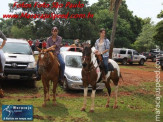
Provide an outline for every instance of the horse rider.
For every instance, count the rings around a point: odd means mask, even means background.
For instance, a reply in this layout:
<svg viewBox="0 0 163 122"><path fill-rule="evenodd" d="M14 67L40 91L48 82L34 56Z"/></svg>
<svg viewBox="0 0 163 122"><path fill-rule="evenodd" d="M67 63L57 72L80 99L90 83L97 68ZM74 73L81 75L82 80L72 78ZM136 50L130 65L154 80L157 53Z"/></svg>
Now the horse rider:
<svg viewBox="0 0 163 122"><path fill-rule="evenodd" d="M100 68L102 71L102 80L104 81L108 80L106 78L106 74L107 74L109 70L108 63L109 55L110 41L105 37L106 31L103 27L101 30L100 28L100 38L96 40L95 45L95 49L96 49L94 53L95 53L98 58L98 60L99 60L101 64L100 63Z"/></svg>
<svg viewBox="0 0 163 122"><path fill-rule="evenodd" d="M0 46L0 79L4 78L3 74L4 70L5 62L6 61L3 50L2 49L4 46L7 40L6 36L0 31L0 38L4 39L3 40L2 44Z"/></svg>
<svg viewBox="0 0 163 122"><path fill-rule="evenodd" d="M65 68L65 64L62 57L61 58L60 49L62 45L62 37L57 35L59 34L58 33L59 31L57 27L53 27L51 30L52 36L51 36L47 39L47 43L46 48L48 48L54 45L56 46L54 53L54 55L57 55L58 60L60 64L60 74L59 83L63 83L64 74Z"/></svg>

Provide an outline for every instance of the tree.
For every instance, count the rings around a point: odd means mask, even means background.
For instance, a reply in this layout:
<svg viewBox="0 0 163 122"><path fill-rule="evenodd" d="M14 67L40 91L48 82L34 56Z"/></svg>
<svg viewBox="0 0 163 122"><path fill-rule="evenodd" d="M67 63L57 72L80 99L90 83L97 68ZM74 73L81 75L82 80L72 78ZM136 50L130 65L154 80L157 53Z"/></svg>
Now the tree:
<svg viewBox="0 0 163 122"><path fill-rule="evenodd" d="M0 19L1 23L0 21L0 30L2 30L2 31L6 36L7 37L11 37L12 36L11 32L11 28L13 24L13 20L11 19L3 20L5 19Z"/></svg>
<svg viewBox="0 0 163 122"><path fill-rule="evenodd" d="M158 23L157 23L156 27L156 31L154 35L154 39L156 44L159 45L162 50L163 50L163 20L161 21ZM158 15L157 17L159 18L163 18L163 9Z"/></svg>
<svg viewBox="0 0 163 122"><path fill-rule="evenodd" d="M90 19L83 18L85 19L79 18L74 19L68 18L69 19L62 18L48 19L42 20L44 19L27 19L21 18L23 19L15 19L14 24L15 25L21 29L22 28L27 25L31 25L32 22L33 24L32 28L33 36L33 37L38 38L43 38L47 37L51 35L51 29L53 26L57 26L59 29L59 35L66 39L75 39L79 38L80 39L88 39L92 37L92 33L94 33L91 31L93 27L90 23ZM75 4L79 2L83 3L85 6L82 8L65 8L65 6L61 8L50 8L52 7L44 8L33 8L35 7L29 8L25 8L21 9L20 7L20 12L18 12L19 14L23 13L38 14L49 14L53 13L58 14L67 14L69 11L69 15L76 14L84 14L87 16L90 7L88 7L88 1L86 0L69 0L69 3L70 2ZM66 5L66 4L68 1L62 0L55 0L57 1L51 0L37 0L37 2L43 3L44 2L49 3L51 6L53 2L57 2L60 4ZM32 6L34 5L36 1L29 1L17 0L19 2L16 4L23 3L21 2L32 4ZM14 5L12 4L10 4L10 10L13 12L17 11L12 7Z"/></svg>
<svg viewBox="0 0 163 122"><path fill-rule="evenodd" d="M114 45L114 42L116 30L117 21L118 17L118 13L120 5L122 1L123 0L111 0L110 9L111 12L114 8L114 16L112 29L111 40L110 38L111 41L109 54L109 58L112 58L112 54Z"/></svg>
<svg viewBox="0 0 163 122"><path fill-rule="evenodd" d="M134 41L133 48L135 49L139 51L139 52L148 51L152 49L153 48L155 48L155 44L156 45L154 40L153 38L155 31L155 27L151 21L150 23L151 19L149 18L145 20L145 23L147 23L143 26L142 31L135 42Z"/></svg>

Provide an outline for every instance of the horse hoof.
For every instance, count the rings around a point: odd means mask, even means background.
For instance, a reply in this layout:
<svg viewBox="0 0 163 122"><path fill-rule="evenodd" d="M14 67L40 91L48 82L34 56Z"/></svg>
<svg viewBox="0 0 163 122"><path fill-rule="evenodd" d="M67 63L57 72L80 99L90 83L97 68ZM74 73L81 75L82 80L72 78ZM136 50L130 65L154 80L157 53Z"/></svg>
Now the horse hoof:
<svg viewBox="0 0 163 122"><path fill-rule="evenodd" d="M81 111L85 111L85 108L82 108Z"/></svg>
<svg viewBox="0 0 163 122"><path fill-rule="evenodd" d="M91 110L88 112L93 113L94 113L94 110Z"/></svg>
<svg viewBox="0 0 163 122"><path fill-rule="evenodd" d="M46 104L42 104L42 107L46 107Z"/></svg>
<svg viewBox="0 0 163 122"><path fill-rule="evenodd" d="M113 106L113 109L117 109L119 107L117 106Z"/></svg>
<svg viewBox="0 0 163 122"><path fill-rule="evenodd" d="M104 106L107 108L109 108L109 105Z"/></svg>

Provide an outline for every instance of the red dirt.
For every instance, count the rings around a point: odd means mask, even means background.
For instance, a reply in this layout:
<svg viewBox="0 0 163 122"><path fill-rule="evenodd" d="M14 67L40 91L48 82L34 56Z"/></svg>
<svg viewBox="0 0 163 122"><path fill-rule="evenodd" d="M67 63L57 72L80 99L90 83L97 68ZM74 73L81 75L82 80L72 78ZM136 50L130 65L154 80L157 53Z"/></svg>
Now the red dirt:
<svg viewBox="0 0 163 122"><path fill-rule="evenodd" d="M152 62L146 62L145 66L133 65L129 65L130 68L120 68L122 76L124 81L121 80L123 79L120 79L119 86L127 86L131 85L138 86L142 83L145 82L151 82L155 83L156 75L154 71L156 71L157 70L154 65L156 64ZM17 96L6 96L2 99L9 99L13 98L18 99L18 101L22 99L26 99L37 98L43 97L43 94L37 93L35 94L21 97ZM81 97L83 96L82 92L78 93L72 92L73 93L68 93L64 92L66 93L57 94L57 97L67 97L74 98ZM126 92L119 92L120 95L125 96L129 96L133 94L134 93ZM15 91L14 93L21 92L18 90L13 89L10 91L11 90L7 90L7 93L13 93L13 91ZM151 94L152 92L150 93L146 91L142 90L140 90L136 92L139 92L145 94ZM161 71L160 75L161 83L163 80L163 71ZM101 93L97 95L103 96L107 96L107 94L105 93ZM112 92L113 97L114 96L114 92ZM111 84L112 86L114 85L112 84ZM131 69L132 68L134 69Z"/></svg>

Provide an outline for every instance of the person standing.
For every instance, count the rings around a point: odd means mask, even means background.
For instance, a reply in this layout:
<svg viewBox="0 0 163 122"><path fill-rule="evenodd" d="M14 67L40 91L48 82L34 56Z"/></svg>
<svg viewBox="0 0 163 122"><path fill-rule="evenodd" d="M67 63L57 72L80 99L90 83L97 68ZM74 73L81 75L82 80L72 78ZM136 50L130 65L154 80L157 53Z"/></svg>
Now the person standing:
<svg viewBox="0 0 163 122"><path fill-rule="evenodd" d="M96 40L95 45L96 50L95 53L98 57L99 56L101 55L102 57L102 61L103 59L101 66L102 64L102 73L103 79L101 80L105 81L107 80L106 78L106 74L107 74L109 69L108 68L109 51L110 45L110 41L105 37L106 33L106 31L103 27L101 30L100 28L100 38Z"/></svg>
<svg viewBox="0 0 163 122"><path fill-rule="evenodd" d="M4 46L7 40L6 36L0 31L0 38L4 39L3 40L2 44L0 46L0 79L4 78L3 77L4 70L5 64L6 59L5 58L4 53L2 49Z"/></svg>
<svg viewBox="0 0 163 122"><path fill-rule="evenodd" d="M47 40L47 44L46 48L48 48L54 45L56 45L54 54L57 55L60 65L60 76L59 80L62 82L59 83L63 83L62 79L63 81L64 76L65 66L65 64L62 57L61 58L60 49L62 45L62 37L58 36L58 33L59 31L57 27L53 27L51 30L52 36L50 36Z"/></svg>

